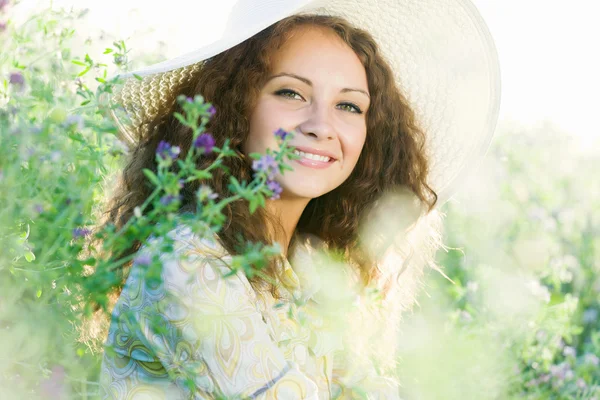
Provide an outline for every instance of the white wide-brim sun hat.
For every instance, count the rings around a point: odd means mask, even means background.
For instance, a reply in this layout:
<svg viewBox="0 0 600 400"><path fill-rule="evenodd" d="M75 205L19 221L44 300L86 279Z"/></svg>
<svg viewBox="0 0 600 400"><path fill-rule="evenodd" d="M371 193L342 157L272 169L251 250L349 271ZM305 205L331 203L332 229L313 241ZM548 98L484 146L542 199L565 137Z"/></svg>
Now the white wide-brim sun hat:
<svg viewBox="0 0 600 400"><path fill-rule="evenodd" d="M500 69L495 45L485 22L470 0L237 0L231 10L223 33L208 44L168 60L119 75L125 84L114 90L112 95L101 98L101 103L111 107L111 114L124 138L133 145L140 136L146 124L166 101L174 101L173 88L199 69L202 61L231 48L278 21L294 14L319 14L341 16L357 27L367 31L374 37L383 55L393 69L397 83L410 102L426 135L426 149L430 164L429 184L438 194L438 207L449 199L485 154L490 143L497 123L500 104ZM185 11L163 2L162 20L175 24L179 13L186 12L209 18L210 8L204 1L189 1ZM121 112L116 111L114 105L121 105ZM134 74L144 78L139 81Z"/></svg>

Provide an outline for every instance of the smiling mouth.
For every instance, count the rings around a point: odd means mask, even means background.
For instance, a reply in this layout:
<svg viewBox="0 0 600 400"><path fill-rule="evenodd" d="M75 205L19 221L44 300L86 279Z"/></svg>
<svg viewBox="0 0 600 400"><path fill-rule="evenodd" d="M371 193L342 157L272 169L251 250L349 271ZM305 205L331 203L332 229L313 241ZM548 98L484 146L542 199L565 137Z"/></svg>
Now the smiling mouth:
<svg viewBox="0 0 600 400"><path fill-rule="evenodd" d="M324 169L329 167L337 160L332 158L328 161L322 161L310 159L310 158L303 157L295 160L293 161L303 166L315 169Z"/></svg>
<svg viewBox="0 0 600 400"><path fill-rule="evenodd" d="M313 154L300 151L296 149L295 151L294 149L294 154L301 157L301 159L303 159L324 163L331 163L336 161L336 159L332 157L326 156L321 156L317 154Z"/></svg>

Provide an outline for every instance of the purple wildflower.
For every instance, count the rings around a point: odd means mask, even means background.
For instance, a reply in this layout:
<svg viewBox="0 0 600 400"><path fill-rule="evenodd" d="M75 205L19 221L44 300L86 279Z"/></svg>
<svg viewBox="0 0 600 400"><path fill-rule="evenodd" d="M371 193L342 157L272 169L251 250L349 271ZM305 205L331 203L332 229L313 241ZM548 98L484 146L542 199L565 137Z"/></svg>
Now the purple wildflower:
<svg viewBox="0 0 600 400"><path fill-rule="evenodd" d="M44 398L49 399L63 399L67 394L67 388L65 382L65 376L66 376L64 367L60 366L53 366L50 377L40 383L40 389L42 394Z"/></svg>
<svg viewBox="0 0 600 400"><path fill-rule="evenodd" d="M162 197L161 196L160 202L162 205L167 206L171 204L176 201L179 201L181 198L181 196L170 195L166 195Z"/></svg>
<svg viewBox="0 0 600 400"><path fill-rule="evenodd" d="M570 369L565 372L565 378L566 380L570 380L574 378L575 374L574 374L573 370Z"/></svg>
<svg viewBox="0 0 600 400"><path fill-rule="evenodd" d="M563 363L556 365L554 365L550 366L550 374L555 378L559 380L563 380L567 379L568 374L569 376L571 375L567 373L570 371L570 367L568 363L564 362Z"/></svg>
<svg viewBox="0 0 600 400"><path fill-rule="evenodd" d="M113 146L111 150L110 151L112 155L127 154L129 150L128 146L126 144L119 140L114 137L113 138Z"/></svg>
<svg viewBox="0 0 600 400"><path fill-rule="evenodd" d="M473 321L473 318L470 313L464 310L462 310L459 315L460 320L463 322L468 323Z"/></svg>
<svg viewBox="0 0 600 400"><path fill-rule="evenodd" d="M114 58L114 63L117 65L121 65L125 63L126 61L126 59L124 55L115 55Z"/></svg>
<svg viewBox="0 0 600 400"><path fill-rule="evenodd" d="M265 155L258 160L255 160L252 165L252 169L257 172L263 172L267 173L269 180L273 180L277 170L278 166L277 162L271 155Z"/></svg>
<svg viewBox="0 0 600 400"><path fill-rule="evenodd" d="M70 127L76 125L77 125L77 130L82 130L84 126L84 120L82 116L77 114L73 114L75 115L69 115L65 121L63 126Z"/></svg>
<svg viewBox="0 0 600 400"><path fill-rule="evenodd" d="M208 186L203 184L198 190L197 194L199 201L203 201L207 199L212 200L216 199L218 196L218 194L213 192L212 188Z"/></svg>
<svg viewBox="0 0 600 400"><path fill-rule="evenodd" d="M545 383L549 382L551 375L549 374L543 374L539 379L540 382Z"/></svg>
<svg viewBox="0 0 600 400"><path fill-rule="evenodd" d="M548 337L547 332L544 330L539 330L536 334L536 339L539 341L537 342L541 342Z"/></svg>
<svg viewBox="0 0 600 400"><path fill-rule="evenodd" d="M51 152L48 158L53 162L57 162L62 158L62 154L60 151L56 150L56 151Z"/></svg>
<svg viewBox="0 0 600 400"><path fill-rule="evenodd" d="M576 351L574 347L569 346L565 346L563 350L563 355L566 357L570 357L568 356L575 357L576 355Z"/></svg>
<svg viewBox="0 0 600 400"><path fill-rule="evenodd" d="M180 148L177 146L172 146L168 143L165 141L161 141L158 146L156 152L157 155L164 160L169 159L176 159L180 153Z"/></svg>
<svg viewBox="0 0 600 400"><path fill-rule="evenodd" d="M275 132L275 136L281 138L283 140L287 137L289 133L281 128L276 131Z"/></svg>
<svg viewBox="0 0 600 400"><path fill-rule="evenodd" d="M152 258L147 254L138 254L134 260L133 263L134 267L135 265L144 266L149 266L152 262Z"/></svg>
<svg viewBox="0 0 600 400"><path fill-rule="evenodd" d="M31 157L36 154L36 148L32 146L26 146L24 154L25 158L25 160L27 160Z"/></svg>
<svg viewBox="0 0 600 400"><path fill-rule="evenodd" d="M188 103L193 103L194 101L195 100L191 97L187 97L186 100Z"/></svg>
<svg viewBox="0 0 600 400"><path fill-rule="evenodd" d="M272 201L280 198L280 194L281 194L283 190L279 183L278 182L273 180L269 180L267 183L267 187L271 192L272 190L273 194L271 197Z"/></svg>
<svg viewBox="0 0 600 400"><path fill-rule="evenodd" d="M584 358L584 362L591 365L598 366L600 363L600 359L596 355L591 353L587 353Z"/></svg>
<svg viewBox="0 0 600 400"><path fill-rule="evenodd" d="M9 1L10 0L0 0L0 11L3 11L6 6L8 5Z"/></svg>
<svg viewBox="0 0 600 400"><path fill-rule="evenodd" d="M583 322L587 324L592 323L596 321L598 317L598 310L597 310L593 308L589 308L584 311L583 316Z"/></svg>
<svg viewBox="0 0 600 400"><path fill-rule="evenodd" d="M469 281L466 287L467 291L474 293L477 292L479 287L478 282L474 281Z"/></svg>
<svg viewBox="0 0 600 400"><path fill-rule="evenodd" d="M212 105L208 108L207 113L211 116L209 117L213 117L216 113L216 110L214 106Z"/></svg>
<svg viewBox="0 0 600 400"><path fill-rule="evenodd" d="M7 24L3 22L0 22L0 32L2 32L6 30Z"/></svg>
<svg viewBox="0 0 600 400"><path fill-rule="evenodd" d="M21 86L24 85L25 81L23 74L20 72L11 72L9 78L9 83L13 85Z"/></svg>
<svg viewBox="0 0 600 400"><path fill-rule="evenodd" d="M78 228L80 227L73 229L72 234L73 238L76 239L82 238L89 235L92 232L88 229L84 228Z"/></svg>
<svg viewBox="0 0 600 400"><path fill-rule="evenodd" d="M40 204L36 204L34 207L35 212L38 214L42 214L44 211L44 209L42 205Z"/></svg>
<svg viewBox="0 0 600 400"><path fill-rule="evenodd" d="M200 149L200 151L204 153L204 154L208 154L212 152L213 148L215 145L215 141L211 134L209 133L204 133L196 138L194 142L194 147Z"/></svg>
<svg viewBox="0 0 600 400"><path fill-rule="evenodd" d="M83 88L84 84L83 79L82 81L81 77L77 77L74 81L74 82L79 89Z"/></svg>

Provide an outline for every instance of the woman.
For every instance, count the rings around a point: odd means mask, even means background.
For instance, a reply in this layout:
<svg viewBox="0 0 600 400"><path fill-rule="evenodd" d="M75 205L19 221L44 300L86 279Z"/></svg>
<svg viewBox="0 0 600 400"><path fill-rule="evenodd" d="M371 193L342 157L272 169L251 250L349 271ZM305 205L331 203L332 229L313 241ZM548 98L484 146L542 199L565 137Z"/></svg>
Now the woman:
<svg viewBox="0 0 600 400"><path fill-rule="evenodd" d="M431 2L409 1L262 1L239 1L233 9L224 38L195 52L136 72L148 79L141 83L132 81L112 102L127 104L158 102L137 115L130 108L131 124L120 128L134 146L121 186L114 197L110 217L117 227L123 226L150 194L143 168L156 169L155 154L161 140L179 146L184 154L191 145L191 132L171 117L174 111L181 112L174 96L200 94L218 110L208 128L219 146L228 138L241 157L228 159L226 166L238 180L250 180L253 172L247 155L277 148L274 132L280 129L296 132L291 144L302 151L300 161L291 163L294 170L274 177L281 187L280 197L251 215L247 203L233 202L226 209L227 222L215 238L198 238L186 225L168 233L176 242L173 255L160 254L163 285L155 287L144 279L144 261L154 254L159 237L130 250L139 252L113 313L102 369L101 390L104 398L240 398L307 399L352 398L364 392L372 398L398 399L398 384L392 377L393 340L381 340L386 335L393 337L394 323L382 331L376 321L397 317L397 310L411 306L417 280L435 250L435 234L425 229L435 218L434 206L449 195L452 182L489 140L497 114L497 73L493 48L475 11L464 1ZM417 207L404 225L412 225L403 242L413 255L405 282L397 281L398 268L388 268L376 245L367 245L360 237L375 217L372 206L386 202L383 195L399 188L417 199ZM304 256L318 245L345 255L344 271L333 269L333 283L383 289L385 307L337 309L342 321L325 316L332 301L341 300L320 286L324 271L310 269L311 261ZM410 70L409 49L398 45L401 33L416 35L411 52L423 45L418 37L431 27L426 17L434 3L437 9L431 14L446 24L444 29L432 29L433 34L445 33L444 41L462 43L464 68L479 65L473 79L464 76L437 81L432 94L426 86L436 79L426 67L440 64L452 48L430 49L408 76L401 73ZM239 236L245 241L279 244L283 252L264 269L268 279L237 274L227 279L228 259L239 252ZM197 182L183 188L180 212L194 212ZM216 172L209 185L221 196L229 196L227 176ZM442 131L463 148L438 157ZM477 51L463 36L477 35ZM201 158L198 167L203 169L215 159ZM306 314L307 324L287 316ZM473 23L470 32L460 31L466 21ZM451 69L458 65L447 63L448 74L462 74ZM404 267L409 259L399 250ZM166 82L170 89L158 96ZM456 164L438 165L450 159ZM443 126L451 120L457 127ZM430 214L419 220L423 210ZM485 93L475 90L483 84ZM385 345L369 346L378 341Z"/></svg>

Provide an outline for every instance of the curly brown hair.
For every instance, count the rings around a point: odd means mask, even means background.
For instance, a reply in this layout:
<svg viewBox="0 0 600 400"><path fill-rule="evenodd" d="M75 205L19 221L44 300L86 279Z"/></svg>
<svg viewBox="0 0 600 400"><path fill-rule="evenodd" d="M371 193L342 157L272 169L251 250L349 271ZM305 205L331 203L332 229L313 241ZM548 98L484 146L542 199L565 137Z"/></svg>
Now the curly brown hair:
<svg viewBox="0 0 600 400"><path fill-rule="evenodd" d="M198 73L191 79L182 83L175 92L190 97L200 94L216 108L217 112L207 127L219 147L229 138L231 147L239 151L249 133L249 118L259 94L271 71L271 56L290 36L296 27L308 25L331 29L356 53L365 68L371 97L371 105L366 116L368 134L358 162L349 178L337 188L309 202L302 214L290 243L288 254L293 254L299 235L317 236L329 249L344 255L357 270L365 286L378 277L377 260L363 250L358 227L367 216L369 210L387 191L399 187L407 188L417 197L425 210L432 211L438 196L427 183L428 163L425 152L425 136L407 99L396 84L392 71L371 35L367 32L352 26L342 18L317 15L295 15L280 21L232 48L202 62ZM181 148L181 153L184 157L191 145L192 137L191 129L184 126L172 115L183 110L175 100L171 107L160 111L157 118L152 120L132 151L116 192L110 201L107 213L109 222L120 228L132 217L135 207L140 206L153 190L142 169L157 170L155 151L160 141L164 140ZM218 236L226 250L233 254L239 253L239 238L256 243L272 244L272 239L268 232L282 233L281 223L261 208L251 215L246 199L228 204L224 210L226 223ZM224 164L239 181L252 179L253 171L247 158L228 157ZM196 195L199 185L198 181L187 184L182 190L181 212L194 211L196 206ZM222 198L231 196L228 186L228 175L219 168L208 183ZM264 272L274 278L278 277L281 259L275 257ZM268 289L275 294L275 289L255 276L251 282L256 289ZM198 168L207 168L217 158L214 154L198 160ZM140 242L130 248L129 254L140 248Z"/></svg>

